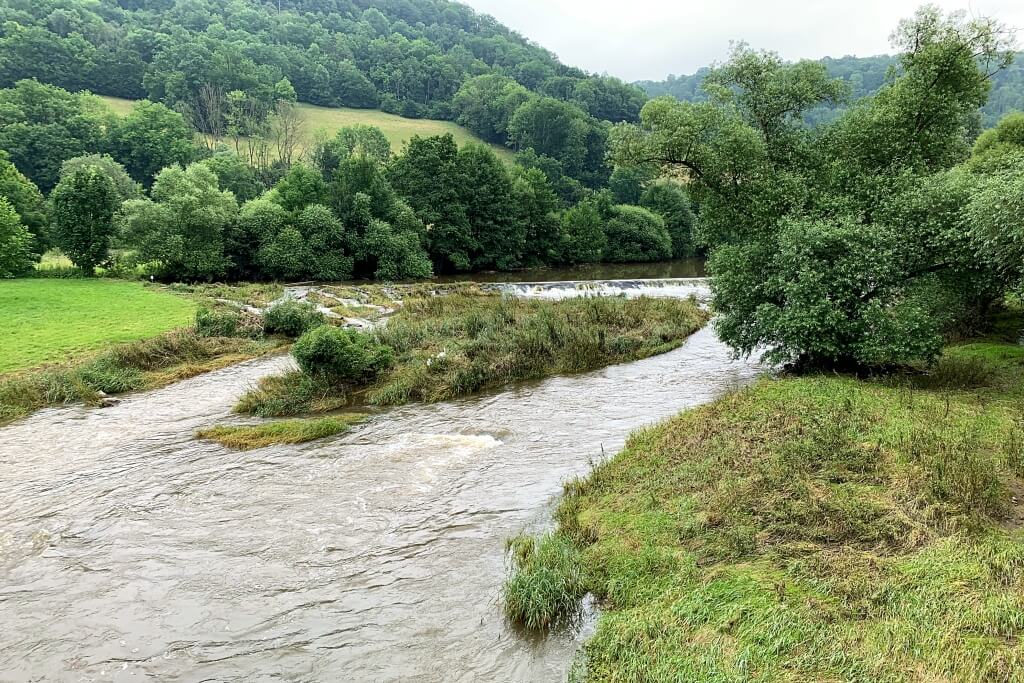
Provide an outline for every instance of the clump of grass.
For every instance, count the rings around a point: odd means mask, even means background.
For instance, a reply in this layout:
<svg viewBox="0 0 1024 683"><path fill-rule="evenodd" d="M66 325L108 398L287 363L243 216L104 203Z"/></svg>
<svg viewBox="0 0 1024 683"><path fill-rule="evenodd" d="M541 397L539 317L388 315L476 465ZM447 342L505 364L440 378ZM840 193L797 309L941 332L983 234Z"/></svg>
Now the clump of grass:
<svg viewBox="0 0 1024 683"><path fill-rule="evenodd" d="M595 634L585 646L582 680L738 680L785 681L800 680L887 681L916 680L1007 681L1024 679L1020 645L1024 630L1024 550L1019 493L1024 469L1021 408L1024 403L1024 348L1010 344L980 343L948 348L942 391L838 376L772 378L634 435L620 454L596 468L592 477L570 483L558 511L554 540L540 539L579 562L580 590L591 592L604 606ZM566 564L557 553L526 552L530 576L559 576ZM521 606L554 601L505 602L509 616L523 622L554 613ZM975 359L985 365L980 382Z"/></svg>
<svg viewBox="0 0 1024 683"><path fill-rule="evenodd" d="M677 300L593 298L553 302L469 294L412 299L377 333L381 342L395 350L396 366L369 390L369 401L383 406L416 401L434 402L515 382L589 370L613 364L635 360L674 349L707 321L706 314L691 302Z"/></svg>
<svg viewBox="0 0 1024 683"><path fill-rule="evenodd" d="M503 586L503 597L506 614L514 621L532 629L542 629L567 620L580 611L582 597L586 594L582 578L579 552L573 544L559 535L547 534L537 538L518 536L509 540L507 547L512 566L512 574Z"/></svg>
<svg viewBox="0 0 1024 683"><path fill-rule="evenodd" d="M340 434L348 431L354 425L366 419L366 415L343 415L317 419L280 421L255 425L221 425L197 431L197 438L216 442L226 447L238 450L251 450L274 445L299 444Z"/></svg>
<svg viewBox="0 0 1024 683"><path fill-rule="evenodd" d="M214 301L229 301L242 305L263 308L282 297L284 293L284 288L281 284L271 283L201 284L174 284L169 286L170 291L207 302Z"/></svg>
<svg viewBox="0 0 1024 683"><path fill-rule="evenodd" d="M335 386L320 378L312 377L300 371L294 371L283 375L267 377L261 380L256 388L244 394L235 407L235 412L268 418L318 414L332 411L346 406L349 402L344 389Z"/></svg>

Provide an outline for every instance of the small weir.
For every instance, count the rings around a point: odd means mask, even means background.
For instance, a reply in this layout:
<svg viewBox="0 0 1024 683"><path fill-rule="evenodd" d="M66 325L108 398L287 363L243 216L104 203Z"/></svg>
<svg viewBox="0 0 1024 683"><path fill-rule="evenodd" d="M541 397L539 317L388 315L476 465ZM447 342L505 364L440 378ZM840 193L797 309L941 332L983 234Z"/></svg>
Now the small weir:
<svg viewBox="0 0 1024 683"><path fill-rule="evenodd" d="M230 420L233 403L254 381L290 366L286 356L257 360L135 396L105 411L74 407L45 410L0 431L0 681L70 681L564 681L581 634L563 632L541 640L527 638L506 623L499 606L506 538L520 531L544 527L565 479L586 473L594 460L618 450L631 431L749 383L759 372L757 365L736 361L708 327L671 353L578 376L553 378L437 405L411 405L383 412L347 435L298 446L281 446L240 454L192 438L195 429ZM586 294L703 296L704 281L687 279L507 284L509 294L555 297Z"/></svg>

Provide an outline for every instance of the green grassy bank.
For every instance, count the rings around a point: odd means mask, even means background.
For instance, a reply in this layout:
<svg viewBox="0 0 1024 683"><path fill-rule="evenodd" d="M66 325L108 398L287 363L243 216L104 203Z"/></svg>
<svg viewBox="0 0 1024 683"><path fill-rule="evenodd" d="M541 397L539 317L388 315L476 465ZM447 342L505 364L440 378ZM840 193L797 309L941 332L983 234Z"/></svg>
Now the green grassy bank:
<svg viewBox="0 0 1024 683"><path fill-rule="evenodd" d="M149 338L190 323L197 307L193 301L138 282L92 279L28 279L0 281L0 315L4 323L0 326L0 374L64 360L113 344Z"/></svg>
<svg viewBox="0 0 1024 683"><path fill-rule="evenodd" d="M511 541L512 569L505 588L506 611L515 620L541 627L564 619L587 591L603 605L597 628L580 657L575 677L588 681L894 681L1022 681L1024 671L1024 348L1009 342L982 342L949 348L937 369L926 375L867 380L836 376L765 378L752 387L633 435L624 450L585 479L567 484L553 535Z"/></svg>
<svg viewBox="0 0 1024 683"><path fill-rule="evenodd" d="M267 418L325 412L353 402L380 405L441 401L510 383L590 370L608 365L636 360L673 349L706 323L708 315L693 302L662 299L585 298L557 302L518 299L486 294L454 285L450 294L435 297L422 287L404 290L402 307L381 327L371 333L374 342L388 348L394 362L378 377L362 385L327 384L301 372L269 378L242 399L237 410Z"/></svg>

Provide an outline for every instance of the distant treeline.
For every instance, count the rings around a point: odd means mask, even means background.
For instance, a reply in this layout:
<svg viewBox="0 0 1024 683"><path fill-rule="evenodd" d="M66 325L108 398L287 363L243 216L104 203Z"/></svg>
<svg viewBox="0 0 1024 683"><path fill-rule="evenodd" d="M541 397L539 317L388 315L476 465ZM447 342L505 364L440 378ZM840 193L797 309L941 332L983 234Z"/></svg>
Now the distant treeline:
<svg viewBox="0 0 1024 683"><path fill-rule="evenodd" d="M849 102L877 93L887 81L899 74L899 62L896 56L882 55L864 58L849 56L838 58L825 58L818 61L824 65L830 77L842 79L849 88ZM1020 52L1009 67L995 74L992 80L992 88L988 101L981 110L981 125L986 128L993 127L1005 115L1013 111L1024 110L1024 52ZM691 75L679 76L671 75L664 81L641 81L637 83L651 97L670 95L682 101L694 102L705 101L709 98L701 87L711 68L704 68ZM812 124L834 120L849 107L841 104L836 106L819 106L807 112L804 118Z"/></svg>

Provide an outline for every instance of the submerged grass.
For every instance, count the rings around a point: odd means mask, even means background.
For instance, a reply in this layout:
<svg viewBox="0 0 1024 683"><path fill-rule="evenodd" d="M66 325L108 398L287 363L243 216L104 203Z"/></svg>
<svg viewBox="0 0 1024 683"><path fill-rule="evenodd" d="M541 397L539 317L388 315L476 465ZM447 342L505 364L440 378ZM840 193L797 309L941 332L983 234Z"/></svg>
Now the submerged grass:
<svg viewBox="0 0 1024 683"><path fill-rule="evenodd" d="M569 483L557 514L558 531L536 543L566 548L553 556L533 551L528 562L515 561L504 594L509 617L533 626L545 626L575 608L583 591L592 592L604 606L594 637L585 645L580 677L590 681L1024 681L1024 486L1024 347L981 342L951 348L931 376L866 381L836 376L765 378L752 387L633 435L620 455L596 467L588 478ZM532 547L520 538L514 547Z"/></svg>
<svg viewBox="0 0 1024 683"><path fill-rule="evenodd" d="M366 415L341 415L325 418L301 420L288 420L255 425L221 425L197 431L197 438L216 442L226 447L238 450L251 450L274 445L299 444L340 434L350 430L352 426L366 419Z"/></svg>
<svg viewBox="0 0 1024 683"><path fill-rule="evenodd" d="M692 301L662 299L587 298L555 302L518 299L458 290L443 296L411 296L384 326L373 332L379 342L393 349L396 363L373 384L359 387L330 386L299 373L268 379L242 399L236 410L262 416L284 416L322 412L353 401L378 405L397 405L415 401L434 402L516 382L590 370L613 364L636 360L671 350L706 323L708 315Z"/></svg>

